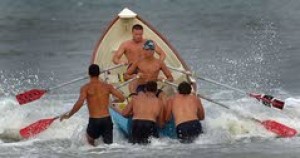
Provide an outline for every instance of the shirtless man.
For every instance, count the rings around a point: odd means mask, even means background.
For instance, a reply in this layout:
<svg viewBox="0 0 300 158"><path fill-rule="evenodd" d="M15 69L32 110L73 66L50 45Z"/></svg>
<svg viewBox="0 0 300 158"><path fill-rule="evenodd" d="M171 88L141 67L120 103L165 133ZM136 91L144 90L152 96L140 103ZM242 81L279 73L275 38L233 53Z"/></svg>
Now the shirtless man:
<svg viewBox="0 0 300 158"><path fill-rule="evenodd" d="M192 94L191 93L191 89L192 89L190 84L186 82L183 82L179 84L178 89L178 94L177 94L168 100L167 108L166 113L166 120L171 120L171 116L172 114L175 120L177 137L179 138L182 143L191 143L198 135L202 133L202 128L201 124L198 120L203 120L205 116L201 101L196 95Z"/></svg>
<svg viewBox="0 0 300 158"><path fill-rule="evenodd" d="M90 82L81 87L80 91L80 95L77 101L74 105L71 111L67 113L60 117L61 122L64 119L68 119L74 114L82 107L85 100L87 100L87 104L89 112L89 123L87 129L87 137L88 143L94 146L95 145L94 140L102 136L103 138L103 142L110 145L113 141L113 137L112 133L113 127L112 121L110 116L108 108L109 102L109 97L111 93L114 96L120 100L117 101L124 102L125 98L120 91L116 90L112 85L104 83L104 82L99 80L99 76L100 72L99 66L95 64L91 64L89 70Z"/></svg>
<svg viewBox="0 0 300 158"><path fill-rule="evenodd" d="M143 54L141 53L143 48L143 45L146 41L147 40L143 38L143 29L142 25L137 24L132 27L132 34L133 38L130 40L126 41L122 43L113 57L113 63L116 64L129 64L129 66L143 57ZM159 55L159 59L163 62L166 56L165 52L156 44L155 45L156 47L155 52ZM124 53L125 57L126 55L127 61L122 61L121 58L123 55Z"/></svg>
<svg viewBox="0 0 300 158"><path fill-rule="evenodd" d="M132 143L146 144L149 143L149 138L152 136L157 138L159 137L158 132L158 125L162 127L163 121L163 104L161 100L156 96L157 88L157 83L152 81L146 84L144 93L139 93L138 95L134 95L131 100L125 108L125 109L121 111L117 109L116 110L124 116L129 117L133 116L132 128L131 135L132 139Z"/></svg>
<svg viewBox="0 0 300 158"><path fill-rule="evenodd" d="M133 89L136 89L136 93L137 93L144 90L145 84L149 81L155 81L159 79L158 76L161 69L162 71L167 78L167 80L171 82L173 81L173 77L170 71L167 67L164 62L154 57L155 45L153 41L151 40L147 40L144 44L143 48L144 58L134 63L127 71L124 75L125 79L129 79L134 77L136 76L135 71L138 70L138 73L139 79L134 82L135 84Z"/></svg>

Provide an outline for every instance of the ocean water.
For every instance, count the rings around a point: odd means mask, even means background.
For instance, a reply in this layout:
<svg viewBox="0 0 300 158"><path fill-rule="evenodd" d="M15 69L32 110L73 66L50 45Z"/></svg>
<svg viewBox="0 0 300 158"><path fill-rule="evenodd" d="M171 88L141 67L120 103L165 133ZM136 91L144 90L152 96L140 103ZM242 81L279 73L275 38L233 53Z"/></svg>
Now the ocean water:
<svg viewBox="0 0 300 158"><path fill-rule="evenodd" d="M134 11L151 24L170 41L194 72L201 76L250 92L271 94L283 100L290 97L300 98L299 74L300 58L300 28L300 2L295 0L253 0L249 1L235 0L189 0L185 1L177 0L146 1L98 0L51 0L46 1L32 0L0 0L0 157L138 157L191 157L266 158L299 157L300 137L288 138L278 138L258 124L243 118L228 110L207 101L203 101L207 117L203 123L205 133L198 138L194 144L181 144L176 140L165 138L154 140L147 146L132 145L116 130L114 130L114 144L105 146L100 140L97 147L91 147L86 144L84 136L88 117L86 106L82 108L78 113L69 120L62 122L55 122L44 132L34 138L26 140L20 139L18 133L21 128L40 119L56 116L70 109L78 96L79 88L85 81L70 85L47 94L40 100L20 107L13 97L18 93L34 88L44 88L53 87L59 84L82 76L86 72L91 59L91 55L98 39L112 19L125 7ZM282 111L269 109L253 99L230 90L199 80L199 92L238 111L243 115L248 115L262 120L273 119L300 131L300 113L293 111Z"/></svg>

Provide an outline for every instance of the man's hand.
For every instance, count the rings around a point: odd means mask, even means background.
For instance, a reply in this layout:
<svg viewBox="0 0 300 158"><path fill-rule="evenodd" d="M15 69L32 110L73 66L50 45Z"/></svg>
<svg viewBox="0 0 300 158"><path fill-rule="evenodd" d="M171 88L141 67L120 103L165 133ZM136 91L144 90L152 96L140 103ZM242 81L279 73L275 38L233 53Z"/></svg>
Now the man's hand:
<svg viewBox="0 0 300 158"><path fill-rule="evenodd" d="M149 76L148 75L140 72L137 74L138 78L145 79Z"/></svg>
<svg viewBox="0 0 300 158"><path fill-rule="evenodd" d="M61 116L60 117L60 121L63 121L65 119L69 119L70 118L69 113L66 113Z"/></svg>

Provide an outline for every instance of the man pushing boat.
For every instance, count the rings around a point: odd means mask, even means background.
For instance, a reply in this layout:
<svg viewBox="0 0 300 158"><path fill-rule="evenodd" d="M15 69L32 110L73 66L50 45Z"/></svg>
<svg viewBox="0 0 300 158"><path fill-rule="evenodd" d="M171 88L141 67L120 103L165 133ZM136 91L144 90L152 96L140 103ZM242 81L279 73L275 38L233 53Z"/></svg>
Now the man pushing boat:
<svg viewBox="0 0 300 158"><path fill-rule="evenodd" d="M145 90L143 93L139 93L138 95L133 96L131 100L127 105L122 111L117 108L113 108L118 112L121 113L124 117L129 117L133 116L132 128L130 136L130 140L132 143L145 144L150 143L149 138L152 137L158 138L159 137L158 126L162 126L164 121L163 116L163 105L162 100L158 98L156 94L157 90L157 83L153 81L152 81L145 83Z"/></svg>
<svg viewBox="0 0 300 158"><path fill-rule="evenodd" d="M205 115L204 109L202 105L201 101L196 95L192 94L191 93L192 88L190 84L186 82L183 82L179 84L178 89L178 93L174 96L169 99L167 104L166 115L165 117L167 121L171 119L171 116L173 116L175 120L177 137L183 143L190 143L202 133L202 127L200 122L198 121L204 119Z"/></svg>
<svg viewBox="0 0 300 158"><path fill-rule="evenodd" d="M89 121L87 129L87 139L89 143L94 146L94 140L102 136L103 138L103 142L110 145L113 141L113 126L111 118L109 112L108 108L109 102L109 98L110 94L119 99L118 101L124 102L125 98L122 93L109 84L105 83L99 79L100 70L98 65L92 64L89 68L90 82L81 87L80 91L80 95L77 102L74 105L71 111L67 113L60 117L60 120L68 119L78 111L82 107L85 100L87 100L87 104L89 112Z"/></svg>

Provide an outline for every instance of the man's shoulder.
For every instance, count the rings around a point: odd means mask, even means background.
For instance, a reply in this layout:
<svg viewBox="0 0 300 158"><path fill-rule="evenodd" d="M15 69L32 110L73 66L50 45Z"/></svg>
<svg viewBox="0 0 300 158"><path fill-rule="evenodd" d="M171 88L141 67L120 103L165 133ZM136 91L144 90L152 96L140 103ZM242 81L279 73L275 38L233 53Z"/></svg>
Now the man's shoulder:
<svg viewBox="0 0 300 158"><path fill-rule="evenodd" d="M123 47L130 47L131 44L132 46L132 40L127 40L122 43Z"/></svg>
<svg viewBox="0 0 300 158"><path fill-rule="evenodd" d="M87 89L91 86L89 85L91 84L87 83L85 84L82 86L81 86L80 90L83 91L87 91Z"/></svg>
<svg viewBox="0 0 300 158"><path fill-rule="evenodd" d="M102 83L101 86L106 87L104 88L110 89L114 88L112 84L106 83Z"/></svg>

